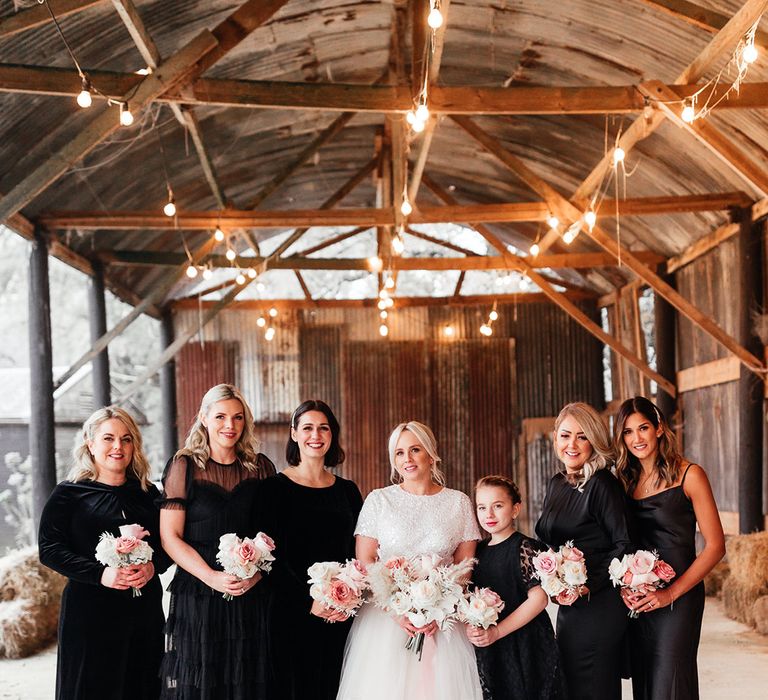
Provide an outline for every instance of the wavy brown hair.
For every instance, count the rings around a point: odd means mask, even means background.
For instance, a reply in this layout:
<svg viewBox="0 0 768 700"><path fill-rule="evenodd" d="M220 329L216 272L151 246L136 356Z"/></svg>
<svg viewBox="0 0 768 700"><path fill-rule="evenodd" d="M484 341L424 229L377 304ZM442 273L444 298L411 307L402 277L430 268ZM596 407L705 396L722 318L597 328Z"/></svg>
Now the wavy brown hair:
<svg viewBox="0 0 768 700"><path fill-rule="evenodd" d="M614 445L617 453L616 472L628 494L632 494L638 484L642 467L639 460L629 451L625 444L623 434L627 419L637 412L650 422L656 431L660 426L663 432L659 437L655 464L656 474L655 485L656 489L663 484L667 488L672 487L678 479L684 459L676 447L676 437L661 412L653 402L641 395L622 402L614 422Z"/></svg>
<svg viewBox="0 0 768 700"><path fill-rule="evenodd" d="M522 503L520 491L516 483L511 479L502 475L489 475L480 478L476 483L474 489L475 497L479 488L488 487L498 487L504 489L510 497L513 505Z"/></svg>

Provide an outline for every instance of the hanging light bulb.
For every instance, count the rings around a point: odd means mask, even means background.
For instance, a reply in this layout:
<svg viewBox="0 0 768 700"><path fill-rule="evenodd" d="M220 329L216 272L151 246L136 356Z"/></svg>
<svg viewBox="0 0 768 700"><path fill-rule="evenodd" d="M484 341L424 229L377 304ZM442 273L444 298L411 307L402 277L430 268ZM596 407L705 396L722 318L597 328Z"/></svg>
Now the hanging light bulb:
<svg viewBox="0 0 768 700"><path fill-rule="evenodd" d="M214 233L214 237L215 241L220 242L224 240L225 236L224 232L218 227L217 226Z"/></svg>
<svg viewBox="0 0 768 700"><path fill-rule="evenodd" d="M406 193L404 193L403 200L401 206L401 213L405 216L409 216L413 210L412 206L409 201Z"/></svg>
<svg viewBox="0 0 768 700"><path fill-rule="evenodd" d="M402 238L398 235L393 237L392 242L392 249L395 255L400 255L404 252L405 246Z"/></svg>
<svg viewBox="0 0 768 700"><path fill-rule="evenodd" d="M496 310L492 310L489 314L489 320L492 321L496 321L498 318L498 313Z"/></svg>
<svg viewBox="0 0 768 700"><path fill-rule="evenodd" d="M453 337L455 333L455 331L454 327L450 324L446 324L443 328L443 335L447 337Z"/></svg>
<svg viewBox="0 0 768 700"><path fill-rule="evenodd" d="M493 332L492 327L487 324L482 324L479 329L481 334L487 337L491 336Z"/></svg>
<svg viewBox="0 0 768 700"><path fill-rule="evenodd" d="M191 279L195 278L198 274L198 270L196 266L195 266L191 264L186 268L186 273L187 277Z"/></svg>
<svg viewBox="0 0 768 700"><path fill-rule="evenodd" d="M387 303L385 299L380 299L377 303L377 307L380 311L384 311L387 307Z"/></svg>
<svg viewBox="0 0 768 700"><path fill-rule="evenodd" d="M235 280L238 285L242 285L246 282L246 277L241 273L240 273L236 276Z"/></svg>
<svg viewBox="0 0 768 700"><path fill-rule="evenodd" d="M273 307L271 307L268 312L270 317L274 318L278 316L278 312L277 308Z"/></svg>
<svg viewBox="0 0 768 700"><path fill-rule="evenodd" d="M92 104L91 85L89 80L86 76L82 76L81 86L81 90L76 99L78 105L82 108L89 108Z"/></svg>
<svg viewBox="0 0 768 700"><path fill-rule="evenodd" d="M569 229L563 236L563 242L569 245L572 243L575 238L575 234Z"/></svg>
<svg viewBox="0 0 768 700"><path fill-rule="evenodd" d="M172 191L169 186L168 191L168 201L163 208L163 212L166 216L171 217L175 216L177 211Z"/></svg>
<svg viewBox="0 0 768 700"><path fill-rule="evenodd" d="M231 262L235 260L237 256L236 252L231 248L227 248L226 253L225 251L225 256L227 260Z"/></svg>
<svg viewBox="0 0 768 700"><path fill-rule="evenodd" d="M383 288L379 291L379 298L385 300L390 298L390 295L387 289Z"/></svg>
<svg viewBox="0 0 768 700"><path fill-rule="evenodd" d="M372 256L367 259L367 263L369 268L372 272L380 272L383 268L383 262L381 258L377 256Z"/></svg>
<svg viewBox="0 0 768 700"><path fill-rule="evenodd" d="M535 243L531 245L530 250L530 254L534 257L535 257L539 254L540 250L539 244Z"/></svg>
<svg viewBox="0 0 768 700"><path fill-rule="evenodd" d="M388 326L384 323L379 326L379 332L382 337L384 337L388 336L389 332Z"/></svg>
<svg viewBox="0 0 768 700"><path fill-rule="evenodd" d="M417 121L425 122L429 119L430 113L426 103L420 103L417 107L415 111L415 116Z"/></svg>
<svg viewBox="0 0 768 700"><path fill-rule="evenodd" d="M266 324L266 320L263 315L260 315L256 322L257 326L261 328L263 328Z"/></svg>
<svg viewBox="0 0 768 700"><path fill-rule="evenodd" d="M385 308L390 308L394 306L394 301L390 296L390 298L382 300L385 304Z"/></svg>
<svg viewBox="0 0 768 700"><path fill-rule="evenodd" d="M257 282L256 287L257 291L262 292L266 289L266 285L262 282L261 281Z"/></svg>
<svg viewBox="0 0 768 700"><path fill-rule="evenodd" d="M395 286L395 281L393 277L390 276L386 278L384 285L387 289L393 289Z"/></svg>
<svg viewBox="0 0 768 700"><path fill-rule="evenodd" d="M382 320L386 320L388 317L388 312L385 310L381 310L379 315Z"/></svg>
<svg viewBox="0 0 768 700"><path fill-rule="evenodd" d="M212 270L210 268L206 267L205 267L202 272L202 276L204 280L209 280L212 278L213 274Z"/></svg>
<svg viewBox="0 0 768 700"><path fill-rule="evenodd" d="M559 221L558 217L552 214L550 214L547 218L547 222L548 226L552 229L556 229L559 225Z"/></svg>
<svg viewBox="0 0 768 700"><path fill-rule="evenodd" d="M520 280L519 284L519 288L523 291L526 291L529 287L530 283L528 278L526 277L528 276L523 275Z"/></svg>
<svg viewBox="0 0 768 700"><path fill-rule="evenodd" d="M411 110L406 113L406 121L407 121L409 125L413 126L416 121L418 121L414 110Z"/></svg>
<svg viewBox="0 0 768 700"><path fill-rule="evenodd" d="M681 113L681 119L686 123L692 123L695 119L695 111L693 103L693 100L689 98L685 100L683 109Z"/></svg>
<svg viewBox="0 0 768 700"><path fill-rule="evenodd" d="M434 30L439 29L442 25L444 20L442 14L435 4L432 8L428 16L427 22L430 28Z"/></svg>
<svg viewBox="0 0 768 700"><path fill-rule="evenodd" d="M584 215L584 220L589 230L592 231L596 223L596 219L597 219L595 211L591 209L587 210Z"/></svg>
<svg viewBox="0 0 768 700"><path fill-rule="evenodd" d="M624 161L626 153L623 148L618 146L614 148L613 155L613 163L615 167L620 163Z"/></svg>
<svg viewBox="0 0 768 700"><path fill-rule="evenodd" d="M754 38L752 41L748 41L745 46L742 52L742 57L745 63L750 64L754 63L758 57L758 51L754 43Z"/></svg>
<svg viewBox="0 0 768 700"><path fill-rule="evenodd" d="M120 102L120 112L119 116L120 124L127 127L132 125L134 121L134 117L130 110L127 102Z"/></svg>
<svg viewBox="0 0 768 700"><path fill-rule="evenodd" d="M248 268L247 273L248 277L251 279L255 279L257 275L256 269L252 268Z"/></svg>
<svg viewBox="0 0 768 700"><path fill-rule="evenodd" d="M266 341L270 342L274 339L275 335L275 331L274 327L271 326L266 329L264 337Z"/></svg>
<svg viewBox="0 0 768 700"><path fill-rule="evenodd" d="M412 129L415 133L420 133L424 131L426 125L424 121L416 119L411 125Z"/></svg>

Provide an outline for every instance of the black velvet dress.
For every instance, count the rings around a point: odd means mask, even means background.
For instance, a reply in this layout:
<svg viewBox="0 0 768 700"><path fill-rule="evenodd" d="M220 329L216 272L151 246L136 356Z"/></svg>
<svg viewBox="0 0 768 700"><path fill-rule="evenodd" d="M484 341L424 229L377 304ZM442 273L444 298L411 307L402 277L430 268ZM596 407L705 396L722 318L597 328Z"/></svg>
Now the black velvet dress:
<svg viewBox="0 0 768 700"><path fill-rule="evenodd" d="M559 653L550 621L546 611L542 611L539 615L524 626L500 639L490 646L475 649L484 700L552 700L565 698L564 680ZM487 587L499 594L506 603L499 617L499 624L527 600L528 591L541 583L535 576L531 559L542 549L541 544L516 531L506 540L496 545L490 545L488 541L480 543L477 552L478 563L473 573L473 584L478 587Z"/></svg>
<svg viewBox="0 0 768 700"><path fill-rule="evenodd" d="M157 575L169 567L170 561L161 548L159 533L159 513L154 501L160 494L152 484L146 493L134 478L119 486L111 486L94 481L62 482L56 487L43 510L39 532L39 553L41 562L70 579L63 591L59 623L56 695L57 700L154 700L160 696L158 671L163 653L163 633L162 588ZM141 590L142 596L134 598L132 590L117 590L103 586L100 582L105 566L96 561L95 550L102 532L119 535L119 526L134 523L142 526L151 533L146 540L154 550L153 563L156 574Z"/></svg>
<svg viewBox="0 0 768 700"><path fill-rule="evenodd" d="M270 588L261 580L245 594L229 600L178 566L169 588L172 594L166 631L166 651L161 670L163 698L213 700L271 700L271 666L267 627L270 602ZM238 461L224 465L209 459L204 470L185 457L170 462L163 476L164 491L161 508L185 510L184 541L195 549L212 569L222 570L216 559L220 536L232 532L241 537L255 535L261 527L253 518L256 494L265 477L274 473L274 465L263 455L259 455L257 471L250 471Z"/></svg>
<svg viewBox="0 0 768 700"><path fill-rule="evenodd" d="M669 606L642 614L630 623L633 696L636 700L695 700L699 697L697 663L697 656L705 599L704 584L701 582ZM696 517L691 503L684 493L683 485L687 470L680 485L642 499L629 498L633 538L640 549L657 550L661 558L673 567L678 576L688 569L696 557L695 540Z"/></svg>
<svg viewBox="0 0 768 700"><path fill-rule="evenodd" d="M275 561L268 583L275 589L275 600L271 625L276 659L277 687L273 699L278 700L334 700L338 691L344 648L351 621L330 623L310 614L312 603L309 593L307 569L314 563L322 561L344 561L355 556L354 531L363 498L354 482L338 477L330 487L314 488L296 484L282 473L264 482L260 495L261 510L268 518L268 527L276 542Z"/></svg>
<svg viewBox="0 0 768 700"><path fill-rule="evenodd" d="M612 558L623 556L631 547L627 524L625 496L618 480L606 469L601 469L590 478L581 492L572 485L563 473L556 474L549 483L541 515L535 529L538 537L555 550L569 540L584 553L590 594L580 598L571 606L559 606L557 621L557 640L565 672L568 694L572 700L621 700L621 676L625 661L625 636L628 620L628 611L609 579L608 567Z"/></svg>

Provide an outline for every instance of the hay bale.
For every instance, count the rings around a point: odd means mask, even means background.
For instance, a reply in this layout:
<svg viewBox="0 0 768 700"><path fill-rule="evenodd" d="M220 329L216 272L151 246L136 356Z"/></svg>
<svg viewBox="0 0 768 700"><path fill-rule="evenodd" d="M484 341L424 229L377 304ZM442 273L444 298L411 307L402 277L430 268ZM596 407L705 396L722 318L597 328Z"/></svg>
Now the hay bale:
<svg viewBox="0 0 768 700"><path fill-rule="evenodd" d="M706 596L717 597L721 595L723 583L729 574L729 563L722 561L716 565L704 579L705 590Z"/></svg>
<svg viewBox="0 0 768 700"><path fill-rule="evenodd" d="M724 580L722 588L722 598L726 614L730 617L751 626L755 626L754 604L757 599L768 594L768 585L764 584L757 586L741 583L731 574Z"/></svg>
<svg viewBox="0 0 768 700"><path fill-rule="evenodd" d="M759 532L746 535L740 535L729 538L727 542L727 551L731 574L738 583L755 589L768 584L768 532Z"/></svg>
<svg viewBox="0 0 768 700"><path fill-rule="evenodd" d="M768 596L762 596L755 601L752 612L755 622L755 626L758 632L765 635L768 635Z"/></svg>
<svg viewBox="0 0 768 700"><path fill-rule="evenodd" d="M47 646L56 635L59 614L61 594L66 583L66 578L39 563L37 547L29 547L12 552L0 560L0 657L23 658Z"/></svg>

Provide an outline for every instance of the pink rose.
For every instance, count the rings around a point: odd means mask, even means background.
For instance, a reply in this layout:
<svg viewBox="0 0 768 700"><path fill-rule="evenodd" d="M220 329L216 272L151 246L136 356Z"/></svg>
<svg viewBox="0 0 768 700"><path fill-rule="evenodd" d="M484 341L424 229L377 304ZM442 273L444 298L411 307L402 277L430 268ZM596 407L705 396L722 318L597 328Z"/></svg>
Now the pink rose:
<svg viewBox="0 0 768 700"><path fill-rule="evenodd" d="M390 570L401 569L407 568L408 562L405 557L393 557L385 562L385 567Z"/></svg>
<svg viewBox="0 0 768 700"><path fill-rule="evenodd" d="M115 540L115 549L118 554L127 554L134 550L140 544L140 540L135 537L129 536L121 536Z"/></svg>
<svg viewBox="0 0 768 700"><path fill-rule="evenodd" d="M556 555L551 549L545 552L541 552L532 559L532 562L536 571L545 576L550 576L556 573L558 565Z"/></svg>
<svg viewBox="0 0 768 700"><path fill-rule="evenodd" d="M144 529L141 525L135 524L119 526L120 535L124 537L132 537L140 540L149 535L150 533Z"/></svg>
<svg viewBox="0 0 768 700"><path fill-rule="evenodd" d="M236 557L243 563L255 562L259 557L258 556L257 550L253 542L246 539L237 545L235 552Z"/></svg>
<svg viewBox="0 0 768 700"><path fill-rule="evenodd" d="M256 548L266 553L272 552L275 548L275 544L271 537L260 531L256 536L253 541Z"/></svg>
<svg viewBox="0 0 768 700"><path fill-rule="evenodd" d="M648 574L653 570L656 559L653 554L644 550L639 550L630 557L629 565L629 569L634 574Z"/></svg>
<svg viewBox="0 0 768 700"><path fill-rule="evenodd" d="M358 600L357 594L351 587L341 580L335 579L331 581L328 596L333 605L343 608L349 608L354 607Z"/></svg>
<svg viewBox="0 0 768 700"><path fill-rule="evenodd" d="M341 571L338 575L338 579L346 583L358 594L366 581L366 568L362 563L355 559L346 562Z"/></svg>
<svg viewBox="0 0 768 700"><path fill-rule="evenodd" d="M483 589L478 589L477 593L483 601L487 606L495 608L503 602L500 596L494 591L488 588L481 588Z"/></svg>
<svg viewBox="0 0 768 700"><path fill-rule="evenodd" d="M632 586L632 584L634 577L633 573L629 569L624 574L621 580L622 584L626 586Z"/></svg>
<svg viewBox="0 0 768 700"><path fill-rule="evenodd" d="M653 572L659 579L665 582L671 581L675 576L675 570L668 564L662 560L659 560L654 567Z"/></svg>
<svg viewBox="0 0 768 700"><path fill-rule="evenodd" d="M560 605L564 605L569 606L573 604L579 597L579 593L574 589L570 589L566 588L566 589L560 592L556 597L556 602Z"/></svg>
<svg viewBox="0 0 768 700"><path fill-rule="evenodd" d="M570 561L579 562L584 560L584 556L582 551L575 547L563 547L561 550L562 555L565 560Z"/></svg>

